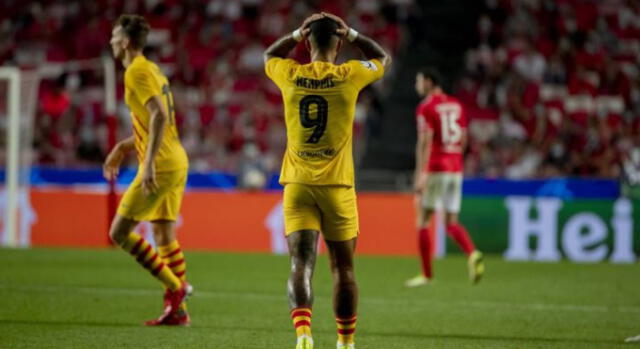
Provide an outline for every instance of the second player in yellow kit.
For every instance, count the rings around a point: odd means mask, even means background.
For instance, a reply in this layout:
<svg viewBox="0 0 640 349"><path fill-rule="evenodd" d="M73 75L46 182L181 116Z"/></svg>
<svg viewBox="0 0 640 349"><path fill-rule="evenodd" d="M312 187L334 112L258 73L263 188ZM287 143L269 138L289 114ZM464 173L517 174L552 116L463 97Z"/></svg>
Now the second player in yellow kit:
<svg viewBox="0 0 640 349"><path fill-rule="evenodd" d="M121 15L113 27L110 43L114 57L125 66L125 101L131 112L133 135L116 144L106 158L103 168L105 178L114 181L118 174L120 165L128 152L135 151L139 162L138 173L121 200L117 213L112 221L109 234L112 240L134 257L140 266L147 270L164 285L163 312L160 317L144 322L150 326L167 325L182 326L191 324L185 301L193 289L186 281L186 266L184 254L176 237L175 222L178 216L187 177L188 161L186 154L180 143L175 123L175 113L168 81L156 64L146 59L142 52L151 28L143 17L135 15ZM150 221L157 248L134 231L140 221Z"/></svg>
<svg viewBox="0 0 640 349"><path fill-rule="evenodd" d="M131 111L131 116L134 134L134 142L139 164L142 165L147 149L149 139L149 124L150 116L145 104L152 96L161 96L163 104L169 115L169 119L165 127L159 149L154 159L154 163L156 171L157 191L151 195L145 195L142 190L141 179L142 169L138 170L137 175L124 195L117 210L119 215L139 221L150 221L164 219L173 221L177 219L186 182L188 166L188 158L180 142L175 122L175 113L173 107L173 97L170 91L168 80L162 73L156 64L141 55L136 57L125 71L125 101Z"/></svg>
<svg viewBox="0 0 640 349"><path fill-rule="evenodd" d="M319 61L303 65L291 59L274 58L267 60L265 71L282 91L287 129L287 148L284 155L280 183L285 185L283 202L286 234L305 229L322 231L325 239L336 241L349 240L358 235L358 224L356 200L354 185L354 167L352 151L352 133L356 102L359 92L369 84L383 76L385 67L376 59L365 61L352 60L340 65Z"/></svg>

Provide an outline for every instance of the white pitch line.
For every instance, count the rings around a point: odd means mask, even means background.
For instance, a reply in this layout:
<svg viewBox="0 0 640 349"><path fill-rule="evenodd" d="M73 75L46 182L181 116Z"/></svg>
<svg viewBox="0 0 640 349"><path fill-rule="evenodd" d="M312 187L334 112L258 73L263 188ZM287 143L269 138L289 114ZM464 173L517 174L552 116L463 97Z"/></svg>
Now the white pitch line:
<svg viewBox="0 0 640 349"><path fill-rule="evenodd" d="M552 304L538 303L523 303L480 301L442 301L426 299L398 299L363 297L360 302L372 304L393 304L406 305L417 304L441 306L455 306L487 308L503 308L545 311L560 311L595 312L602 313L610 312L629 313L640 313L640 307L615 307L600 305ZM13 286L5 284L0 284L0 289L20 291L46 291L57 292L61 291L70 292L118 294L135 295L157 295L161 291L148 289L112 288L56 286L49 285L43 286ZM277 295L264 293L244 292L204 291L196 289L195 296L199 298L234 298L275 301L286 301L285 295ZM317 299L329 300L329 297L316 296Z"/></svg>

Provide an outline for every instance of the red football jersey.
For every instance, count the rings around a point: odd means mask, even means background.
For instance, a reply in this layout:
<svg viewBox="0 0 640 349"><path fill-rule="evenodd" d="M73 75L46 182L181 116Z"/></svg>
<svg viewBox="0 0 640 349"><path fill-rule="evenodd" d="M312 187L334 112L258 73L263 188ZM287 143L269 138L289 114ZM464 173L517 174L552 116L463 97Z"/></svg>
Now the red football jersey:
<svg viewBox="0 0 640 349"><path fill-rule="evenodd" d="M430 172L463 172L463 137L466 132L467 124L466 116L462 106L457 99L443 93L433 94L424 99L417 107L416 117L419 131L424 132L428 129L433 130L433 135L430 158L425 167Z"/></svg>

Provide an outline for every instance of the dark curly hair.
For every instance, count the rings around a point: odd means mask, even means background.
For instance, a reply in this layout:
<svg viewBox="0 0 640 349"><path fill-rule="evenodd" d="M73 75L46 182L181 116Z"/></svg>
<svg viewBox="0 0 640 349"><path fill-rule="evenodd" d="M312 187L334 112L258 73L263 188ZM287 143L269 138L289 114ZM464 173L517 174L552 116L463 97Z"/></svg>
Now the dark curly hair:
<svg viewBox="0 0 640 349"><path fill-rule="evenodd" d="M433 85L437 86L441 86L442 82L442 76L437 68L430 66L427 66L420 68L417 73L422 75L425 79L428 79L432 81Z"/></svg>
<svg viewBox="0 0 640 349"><path fill-rule="evenodd" d="M326 17L319 19L312 22L309 27L312 36L318 49L325 50L331 48L332 38L336 34L336 30L340 27L337 22L330 18Z"/></svg>

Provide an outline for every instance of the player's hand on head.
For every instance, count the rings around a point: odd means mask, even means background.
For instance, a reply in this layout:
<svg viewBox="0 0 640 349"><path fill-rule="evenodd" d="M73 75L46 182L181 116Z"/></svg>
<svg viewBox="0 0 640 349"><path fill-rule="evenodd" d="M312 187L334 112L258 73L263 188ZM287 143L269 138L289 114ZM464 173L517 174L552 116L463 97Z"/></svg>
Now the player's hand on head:
<svg viewBox="0 0 640 349"><path fill-rule="evenodd" d="M343 37L347 35L349 31L349 26L345 23L343 19L333 14L325 12L320 13L322 16L327 17L335 21L339 24L339 28L336 30L336 34L337 34L341 37Z"/></svg>
<svg viewBox="0 0 640 349"><path fill-rule="evenodd" d="M309 27L311 23L315 21L324 17L321 13L315 13L305 19L299 29L303 37L306 38L310 33L310 29Z"/></svg>

